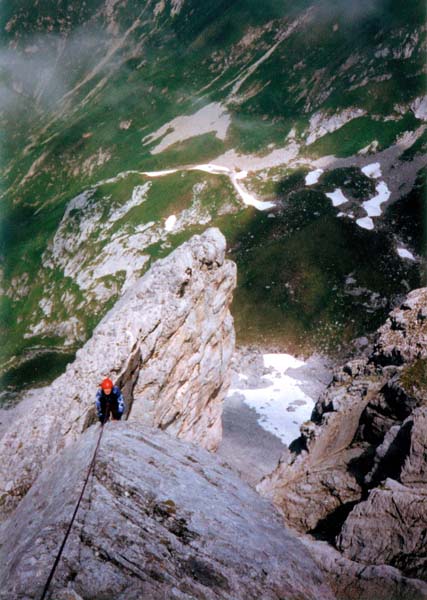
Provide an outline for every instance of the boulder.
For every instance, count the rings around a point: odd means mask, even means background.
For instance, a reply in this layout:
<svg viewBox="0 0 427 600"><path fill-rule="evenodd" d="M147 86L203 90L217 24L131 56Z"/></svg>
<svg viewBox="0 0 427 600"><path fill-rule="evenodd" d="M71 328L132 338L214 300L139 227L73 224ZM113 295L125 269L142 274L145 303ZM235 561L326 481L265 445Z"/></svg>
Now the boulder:
<svg viewBox="0 0 427 600"><path fill-rule="evenodd" d="M337 541L337 547L347 557L360 563L371 565L389 564L399 569L407 576L427 580L426 532L427 528L427 490L410 488L388 478L383 485L371 491L367 500L357 505L346 519Z"/></svg>
<svg viewBox="0 0 427 600"><path fill-rule="evenodd" d="M388 564L398 567L407 575L427 580L427 554L425 550L427 539L427 407L417 409L405 422L400 429L405 431L405 437L409 437L407 459L393 455L393 463L404 466L394 474L400 481L387 478L384 483L370 492L368 499L355 507L345 521L337 541L339 549L350 558L366 564Z"/></svg>
<svg viewBox="0 0 427 600"><path fill-rule="evenodd" d="M324 574L327 581L335 594L337 600L427 600L427 583L421 580L406 577L396 568L386 565L368 565L348 559L326 542L316 541L306 535L302 540Z"/></svg>
<svg viewBox="0 0 427 600"><path fill-rule="evenodd" d="M166 430L179 437L196 442L208 449L215 450L221 439L221 423L222 403L228 387L230 362L235 340L233 323L229 308L236 281L235 263L225 260L225 239L217 229L209 229L202 235L193 237L166 258L158 261L132 288L127 291L96 327L92 337L77 353L75 361L48 387L39 390L37 398L26 404L27 410L14 421L0 440L0 504L4 515L26 493L47 459L78 438L85 429L96 420L94 398L99 382L106 376L111 377L123 390L127 406L127 418Z"/></svg>
<svg viewBox="0 0 427 600"><path fill-rule="evenodd" d="M286 528L272 506L206 450L135 422L116 422L105 425L95 468L51 585L52 597L68 598L134 600L145 598L152 600L244 600L251 599L276 600L330 600L334 598L318 566L305 546ZM39 598L69 522L93 453L99 430L98 426L93 426L48 464L9 520L0 526L0 599L28 600Z"/></svg>

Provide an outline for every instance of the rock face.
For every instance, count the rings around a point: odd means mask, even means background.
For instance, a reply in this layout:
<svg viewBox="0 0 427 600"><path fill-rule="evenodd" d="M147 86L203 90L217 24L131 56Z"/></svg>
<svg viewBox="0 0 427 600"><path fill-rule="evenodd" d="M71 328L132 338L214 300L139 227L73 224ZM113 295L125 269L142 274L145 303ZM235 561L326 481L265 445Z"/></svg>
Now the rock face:
<svg viewBox="0 0 427 600"><path fill-rule="evenodd" d="M427 357L427 292L423 290L415 290L410 293L400 307L392 311L384 326L379 331L380 337L374 352L373 360L377 363L386 365L393 364L399 365L420 358Z"/></svg>
<svg viewBox="0 0 427 600"><path fill-rule="evenodd" d="M348 464L358 459L364 452L363 446L351 445L358 429L361 416L370 399L374 398L383 384L383 378L374 378L371 368L365 363L358 362L349 364L334 374L334 380L316 406L314 414L322 414L321 418L314 422L305 423L301 429L302 437L299 441L300 448L289 456L285 455L274 472L258 485L258 490L273 501L280 509L288 523L301 532L313 531L323 519L344 505L360 499L362 495L362 488L354 473L348 469ZM352 378L357 371L357 379Z"/></svg>
<svg viewBox="0 0 427 600"><path fill-rule="evenodd" d="M399 476L399 482L388 477L380 487L370 491L368 499L355 507L346 520L337 541L339 549L348 557L367 564L390 564L397 567L408 576L415 576L427 580L427 556L426 552L427 538L427 405L414 411L412 415L406 419L395 435L389 451L400 435L410 439L410 448ZM395 450L393 458L397 459Z"/></svg>
<svg viewBox="0 0 427 600"><path fill-rule="evenodd" d="M129 422L106 424L95 469L52 584L53 598L113 599L118 600L163 599L196 600L245 600L250 599L277 600L334 599L320 570L303 544L285 528L270 504L228 469L221 465L217 457L200 448L173 438L160 431ZM0 598L18 600L39 598L69 520L91 458L99 429L95 425L48 464L9 520L0 527Z"/></svg>
<svg viewBox="0 0 427 600"><path fill-rule="evenodd" d="M261 482L258 489L276 504L289 524L302 532L310 532L335 543L345 556L364 565L392 565L408 576L427 580L426 530L427 526L427 288L412 291L400 308L392 312L386 323L379 331L378 340L370 357L350 362L335 373L334 380L318 402L310 422L302 428L302 434L288 459L283 459L275 471Z"/></svg>
<svg viewBox="0 0 427 600"><path fill-rule="evenodd" d="M306 546L325 576L336 597L336 600L425 600L427 596L427 583L417 579L413 579L403 576L398 569L384 564L378 565L368 565L350 560L344 556L330 545L325 542L304 538L303 542Z"/></svg>
<svg viewBox="0 0 427 600"><path fill-rule="evenodd" d="M221 440L221 422L222 402L228 386L229 364L234 348L234 330L229 308L236 279L235 264L225 260L225 239L217 229L210 229L200 236L195 236L166 258L157 262L116 304L96 328L92 337L77 354L76 359L52 385L39 391L39 400L31 402L28 412L15 421L0 441L0 502L5 512L26 493L47 459L77 438L95 419L94 398L97 387L103 377L109 376L123 389L129 420L160 428L184 439L196 442L208 449L215 450Z"/></svg>

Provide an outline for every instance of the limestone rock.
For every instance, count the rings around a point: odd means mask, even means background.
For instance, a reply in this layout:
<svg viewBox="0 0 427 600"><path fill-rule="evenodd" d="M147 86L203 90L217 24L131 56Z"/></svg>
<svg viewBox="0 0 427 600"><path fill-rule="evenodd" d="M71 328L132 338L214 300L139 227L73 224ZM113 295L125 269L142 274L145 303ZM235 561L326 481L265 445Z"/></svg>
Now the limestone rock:
<svg viewBox="0 0 427 600"><path fill-rule="evenodd" d="M300 439L293 444L291 457L282 459L274 472L259 484L258 490L273 501L290 525L302 532L311 532L337 544L346 557L365 565L388 565L398 568L407 576L427 580L426 532L427 528L427 363L426 322L421 316L427 297L427 289L412 291L398 310L392 312L389 320L379 331L379 340L370 357L349 363L335 373L333 381L316 405L312 421L303 425Z"/></svg>
<svg viewBox="0 0 427 600"><path fill-rule="evenodd" d="M55 454L78 437L95 419L94 396L100 381L108 375L123 389L129 418L166 430L184 439L194 441L209 449L215 449L220 442L222 402L228 386L230 360L234 349L234 330L229 308L236 279L235 264L225 259L225 239L217 229L210 229L200 236L195 236L164 259L159 261L130 289L126 292L95 329L92 338L77 352L76 359L52 385L39 391L39 398L32 402L27 412L15 421L0 440L0 501L4 511L13 506L26 493L48 457Z"/></svg>
<svg viewBox="0 0 427 600"><path fill-rule="evenodd" d="M83 600L80 595L77 594L77 593L70 589L65 589L55 593L55 597L54 600Z"/></svg>
<svg viewBox="0 0 427 600"><path fill-rule="evenodd" d="M427 491L425 487L416 489L407 487L391 479L387 479L384 485L371 491L368 499L355 507L345 522L338 540L338 548L349 558L365 564L387 564L397 567L408 576L427 580L426 532L427 528Z"/></svg>
<svg viewBox="0 0 427 600"><path fill-rule="evenodd" d="M357 434L362 413L369 401L379 391L384 381L380 378L371 377L368 371L362 367L359 378L353 380L345 369L335 374L334 380L317 404L314 413L317 422L304 424L301 429L301 437L294 452L289 459L282 460L270 476L265 477L257 487L259 492L272 500L285 517L286 522L301 532L314 530L322 520L345 504L361 500L362 490L355 473L348 470L348 463L355 461L364 453L364 446L349 447Z"/></svg>
<svg viewBox="0 0 427 600"><path fill-rule="evenodd" d="M52 592L74 593L86 600L105 598L117 600L163 599L196 600L244 600L251 599L276 600L330 600L334 598L319 568L301 542L285 528L271 505L227 468L222 466L217 457L196 446L173 438L158 430L131 422L106 424L95 470L52 583ZM95 425L48 464L9 520L0 527L0 599L29 600L39 597L68 523L92 455L99 429Z"/></svg>
<svg viewBox="0 0 427 600"><path fill-rule="evenodd" d="M408 453L401 469L404 457L398 455L397 451L391 455L395 478L401 480L387 479L383 485L371 491L367 500L357 505L346 519L338 539L338 546L348 557L363 563L374 564L386 563L397 567L410 576L427 579L427 556L425 550L426 543L427 517L427 406L416 410L403 424L398 432L394 434L394 441L398 438L400 432L404 431L404 438L408 437ZM395 447L402 453L402 442Z"/></svg>
<svg viewBox="0 0 427 600"><path fill-rule="evenodd" d="M406 299L398 309L392 311L384 326L380 328L378 342L374 349L373 359L376 363L385 364L402 364L420 358L427 358L427 321L423 316L427 303L427 287L411 291Z"/></svg>
<svg viewBox="0 0 427 600"><path fill-rule="evenodd" d="M427 407L417 409L413 414L411 421L412 421L411 438L409 453L403 467L400 477L402 483L413 488L421 488L427 491Z"/></svg>
<svg viewBox="0 0 427 600"><path fill-rule="evenodd" d="M427 600L427 583L420 580L406 577L396 568L385 565L367 565L350 560L341 554L329 544L304 537L302 540L322 571L336 596L336 600Z"/></svg>

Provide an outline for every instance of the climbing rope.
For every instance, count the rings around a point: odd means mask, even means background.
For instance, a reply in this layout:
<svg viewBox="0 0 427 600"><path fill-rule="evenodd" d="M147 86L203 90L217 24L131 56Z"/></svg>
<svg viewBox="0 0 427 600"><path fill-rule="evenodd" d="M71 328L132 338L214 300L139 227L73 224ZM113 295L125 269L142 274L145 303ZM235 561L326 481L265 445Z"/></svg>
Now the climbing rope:
<svg viewBox="0 0 427 600"><path fill-rule="evenodd" d="M74 510L72 517L57 555L47 580L40 600L44 600L48 591L50 585L59 562L67 540L71 530L86 488L91 473L95 464L97 454L104 429L104 425L108 419L109 414L107 414L101 427L96 446L84 483L77 503Z"/></svg>

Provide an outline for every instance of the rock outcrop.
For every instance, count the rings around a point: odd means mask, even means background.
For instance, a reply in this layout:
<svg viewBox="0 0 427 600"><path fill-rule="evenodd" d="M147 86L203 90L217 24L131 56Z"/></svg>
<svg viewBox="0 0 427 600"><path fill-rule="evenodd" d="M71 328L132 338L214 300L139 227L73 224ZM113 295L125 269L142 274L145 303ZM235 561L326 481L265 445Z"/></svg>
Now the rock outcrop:
<svg viewBox="0 0 427 600"><path fill-rule="evenodd" d="M209 229L203 235L195 236L164 259L157 262L115 305L96 328L91 339L77 352L76 359L52 385L39 391L39 398L31 403L26 414L20 416L0 439L0 501L4 513L15 505L28 490L48 458L76 439L95 420L94 397L98 385L104 376L109 376L122 388L127 404L127 419L163 429L181 438L195 442L211 450L215 450L221 439L221 422L222 402L228 386L230 360L234 349L234 330L229 308L236 279L235 264L225 259L225 239L217 229Z"/></svg>
<svg viewBox="0 0 427 600"><path fill-rule="evenodd" d="M358 429L362 413L384 384L383 377L376 377L369 364L356 361L335 372L333 381L315 407L314 416L321 415L316 421L305 423L301 428L302 437L294 445L298 446L297 451L283 457L275 471L258 485L258 490L264 495L270 498L279 507L287 522L300 532L306 532L314 530L322 520L349 503L359 500L362 495L362 487L355 474L347 466L362 456L365 450L363 445L351 445Z"/></svg>
<svg viewBox="0 0 427 600"><path fill-rule="evenodd" d="M391 313L386 323L379 331L378 340L370 357L350 362L335 373L334 380L316 405L311 421L303 426L301 438L295 443L290 457L285 457L274 472L259 484L258 491L273 500L289 524L301 532L308 532L334 543L346 557L364 565L390 565L398 568L405 576L427 580L426 530L427 526L427 292L425 288L410 293L404 303Z"/></svg>
<svg viewBox="0 0 427 600"><path fill-rule="evenodd" d="M306 537L301 539L320 568L333 591L337 600L425 600L427 596L427 583L418 579L406 577L397 569L388 565L369 565L350 560L326 542L318 541Z"/></svg>
<svg viewBox="0 0 427 600"><path fill-rule="evenodd" d="M105 429L95 469L51 586L54 598L134 600L146 599L207 600L281 600L330 600L334 597L306 547L286 529L269 502L262 498L213 455L200 448L134 422L108 424ZM9 520L0 527L0 599L28 600L39 598L69 520L93 452L99 428L95 425L48 464Z"/></svg>
<svg viewBox="0 0 427 600"><path fill-rule="evenodd" d="M397 431L389 448L391 453L393 442L396 446L392 455L394 466L401 464L403 457L398 456L397 447L401 449L403 440L409 438L409 452L398 477L399 481L388 478L377 488L371 490L367 500L358 504L352 511L344 523L337 541L338 548L349 558L368 564L389 564L398 568L407 575L427 579L427 405L414 411ZM398 445L399 435L402 442Z"/></svg>

